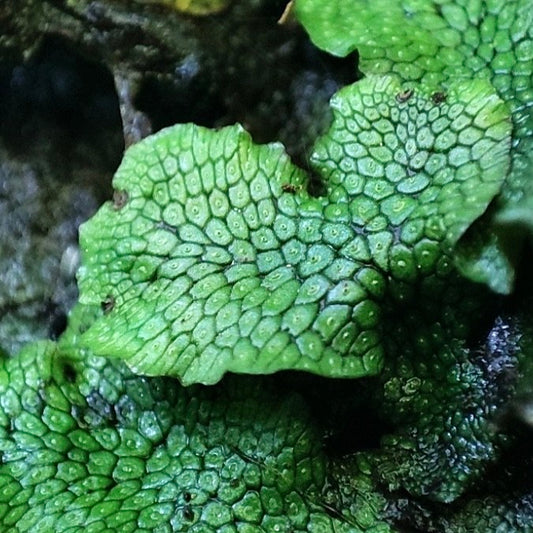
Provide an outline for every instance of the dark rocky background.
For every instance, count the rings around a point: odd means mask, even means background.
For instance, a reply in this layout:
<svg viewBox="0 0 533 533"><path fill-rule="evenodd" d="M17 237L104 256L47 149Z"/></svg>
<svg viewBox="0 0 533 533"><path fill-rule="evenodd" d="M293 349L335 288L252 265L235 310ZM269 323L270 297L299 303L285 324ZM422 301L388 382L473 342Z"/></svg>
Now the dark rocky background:
<svg viewBox="0 0 533 533"><path fill-rule="evenodd" d="M190 16L161 5L121 0L22 0L11 2L0 1L0 321L0 348L11 355L32 338L56 337L65 326L66 314L77 298L75 271L78 263L77 228L110 196L111 178L122 157L124 147L161 128L176 123L191 121L214 128L240 121L258 142L282 141L297 164L305 167L314 140L327 126L330 119L327 101L339 87L356 79L356 57L338 60L316 50L296 23L277 24L286 4L284 0L235 0L221 13L200 17Z"/></svg>

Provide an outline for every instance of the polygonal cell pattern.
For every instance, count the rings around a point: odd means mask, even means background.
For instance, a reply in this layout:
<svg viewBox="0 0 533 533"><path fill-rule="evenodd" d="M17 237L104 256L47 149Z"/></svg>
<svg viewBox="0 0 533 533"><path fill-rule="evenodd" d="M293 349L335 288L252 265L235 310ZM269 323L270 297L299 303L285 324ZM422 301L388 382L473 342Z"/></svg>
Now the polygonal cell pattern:
<svg viewBox="0 0 533 533"><path fill-rule="evenodd" d="M500 187L506 165L510 125L507 112L486 82L464 82L450 89L445 102L420 88L407 90L389 77L366 79L341 91L332 102L335 118L328 134L318 142L312 161L324 179L327 195L316 198L305 192L305 175L289 161L279 145L256 146L238 126L214 132L190 125L172 127L130 149L113 182L128 199L125 205L107 204L81 231L84 267L80 271L81 299L87 303L114 302L106 315L87 332L87 342L99 353L124 357L133 368L147 373L177 375L185 382L215 383L225 371L267 373L283 369L300 369L330 376L356 377L377 372L381 359L381 303L390 279L412 283L435 270L438 259L446 255L465 229L483 212Z"/></svg>

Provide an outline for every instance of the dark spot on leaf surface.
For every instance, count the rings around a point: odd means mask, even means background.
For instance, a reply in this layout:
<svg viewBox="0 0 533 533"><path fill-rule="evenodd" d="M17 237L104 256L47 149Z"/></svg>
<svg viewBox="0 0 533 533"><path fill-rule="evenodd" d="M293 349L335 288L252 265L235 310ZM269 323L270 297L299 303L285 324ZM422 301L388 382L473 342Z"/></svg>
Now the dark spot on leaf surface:
<svg viewBox="0 0 533 533"><path fill-rule="evenodd" d="M115 300L113 296L109 294L101 304L102 312L103 310L104 314L109 314L114 308L115 304Z"/></svg>
<svg viewBox="0 0 533 533"><path fill-rule="evenodd" d="M434 104L439 104L443 103L447 100L447 96L446 93L442 92L434 92L431 97Z"/></svg>
<svg viewBox="0 0 533 533"><path fill-rule="evenodd" d="M123 208L126 204L129 198L127 191L121 190L115 190L113 193L113 207L115 210L119 210Z"/></svg>
<svg viewBox="0 0 533 533"><path fill-rule="evenodd" d="M70 383L74 383L76 379L76 371L74 367L69 363L64 363L63 368L63 374L65 379Z"/></svg>
<svg viewBox="0 0 533 533"><path fill-rule="evenodd" d="M194 518L194 513L192 509L189 505L186 505L183 510L183 514L184 518L188 521L192 521Z"/></svg>
<svg viewBox="0 0 533 533"><path fill-rule="evenodd" d="M289 193L294 194L298 191L299 187L293 184L289 183L286 183L282 185L282 190L285 192Z"/></svg>
<svg viewBox="0 0 533 533"><path fill-rule="evenodd" d="M407 89L405 90L400 92L396 95L396 99L399 103L403 103L409 100L412 96L415 90L411 89Z"/></svg>

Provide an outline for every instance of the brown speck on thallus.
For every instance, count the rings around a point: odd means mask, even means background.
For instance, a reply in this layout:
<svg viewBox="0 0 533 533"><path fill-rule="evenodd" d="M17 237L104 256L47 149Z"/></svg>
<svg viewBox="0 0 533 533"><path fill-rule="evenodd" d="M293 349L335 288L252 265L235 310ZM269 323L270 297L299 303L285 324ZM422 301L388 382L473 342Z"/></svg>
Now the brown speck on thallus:
<svg viewBox="0 0 533 533"><path fill-rule="evenodd" d="M113 207L115 210L119 210L123 208L126 204L129 198L127 191L121 190L115 190L113 193Z"/></svg>
<svg viewBox="0 0 533 533"><path fill-rule="evenodd" d="M108 314L114 309L115 303L115 299L112 295L108 295L105 299L105 300L101 302L101 307L104 314Z"/></svg>
<svg viewBox="0 0 533 533"><path fill-rule="evenodd" d="M282 184L282 190L285 192L291 193L293 194L297 192L298 188L296 185L289 183L284 183L286 184Z"/></svg>
<svg viewBox="0 0 533 533"><path fill-rule="evenodd" d="M191 521L193 520L195 516L193 511L190 505L186 505L183 509L183 515L186 521Z"/></svg>
<svg viewBox="0 0 533 533"><path fill-rule="evenodd" d="M446 101L447 99L447 95L443 92L434 92L431 97L434 104L440 104Z"/></svg>
<svg viewBox="0 0 533 533"><path fill-rule="evenodd" d="M415 91L411 88L412 89L407 89L398 93L396 96L396 100L400 103L403 103L409 100L412 96L414 92Z"/></svg>

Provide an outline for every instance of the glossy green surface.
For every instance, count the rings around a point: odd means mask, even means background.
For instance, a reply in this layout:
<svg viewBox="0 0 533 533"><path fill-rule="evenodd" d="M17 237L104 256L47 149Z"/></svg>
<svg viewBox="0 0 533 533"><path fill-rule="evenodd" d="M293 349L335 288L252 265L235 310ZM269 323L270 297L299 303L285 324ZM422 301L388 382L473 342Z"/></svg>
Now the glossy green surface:
<svg viewBox="0 0 533 533"><path fill-rule="evenodd" d="M410 530L452 533L529 532L533 530L532 462L525 425L531 405L531 287L524 283L514 301L504 300L511 315L502 315L501 303L481 285L463 279L461 272L503 293L511 289L517 243L532 223L531 148L532 3L528 1L296 1L296 13L320 46L340 55L357 48L367 78L340 91L332 100L333 122L328 133L317 142L310 163L323 188L320 196L309 195L305 173L290 162L280 145L257 146L239 126L213 131L187 124L166 129L130 149L115 177L115 196L82 230L83 265L80 275L81 300L100 310L77 309L61 342L31 345L13 359L0 359L0 531L190 531L194 533L389 533ZM225 372L267 374L280 370L303 370L329 377L368 377L358 381L304 380L296 372L274 377L229 376L212 387L179 384L218 382Z"/></svg>
<svg viewBox="0 0 533 533"><path fill-rule="evenodd" d="M499 190L507 167L510 132L507 109L485 81L461 82L449 88L446 102L420 87L403 86L390 77L373 77L343 89L331 100L335 118L328 133L316 143L311 163L324 184L325 195L313 198L306 191L306 175L291 163L279 145L256 146L239 126L215 132L191 125L174 126L130 148L114 179L115 201L107 203L80 231L83 265L78 275L82 303L103 304L107 311L85 335L86 344L98 354L123 357L136 372L177 376L185 383L215 383L227 371L258 374L294 368L333 377L357 377L377 373L383 358L383 300L387 297L390 284L396 281L412 285L435 274L446 277L448 259L457 240L482 213Z"/></svg>
<svg viewBox="0 0 533 533"><path fill-rule="evenodd" d="M136 377L121 364L97 357L78 348L79 333L90 321L93 313L80 307L71 318L71 326L58 345L47 341L31 345L14 357L0 362L0 528L4 533L40 532L128 532L255 533L288 532L392 533L391 529L376 517L385 500L372 493L368 476L357 462L345 467L351 481L359 478L364 485L344 485L343 477L328 467L330 460L323 451L320 431L299 395L278 390L273 383L253 378L235 377L215 387L182 387L175 379ZM341 503L341 493L358 503L355 515Z"/></svg>
<svg viewBox="0 0 533 533"><path fill-rule="evenodd" d="M444 0L397 0L393 1L343 0L325 3L320 0L295 0L295 13L318 46L336 55L345 55L357 48L359 55L359 69L365 74L396 74L403 80L412 80L443 91L458 79L485 78L511 107L513 124L512 164L501 194L493 209L461 244L457 264L472 280L484 282L499 292L508 293L512 289L516 256L525 231L532 232L531 217L527 216L533 195L533 115L531 110L533 103L533 7L531 0L496 1Z"/></svg>

